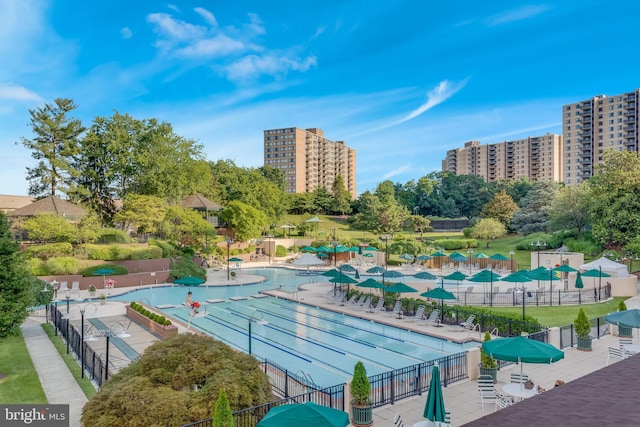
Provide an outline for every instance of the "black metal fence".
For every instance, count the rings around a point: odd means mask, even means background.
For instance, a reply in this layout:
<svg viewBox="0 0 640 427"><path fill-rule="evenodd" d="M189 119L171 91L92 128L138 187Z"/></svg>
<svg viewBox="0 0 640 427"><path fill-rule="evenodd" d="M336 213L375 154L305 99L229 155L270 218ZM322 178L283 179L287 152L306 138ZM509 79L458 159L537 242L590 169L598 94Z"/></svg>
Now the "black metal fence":
<svg viewBox="0 0 640 427"><path fill-rule="evenodd" d="M576 334L575 333L573 324L560 327L560 348L572 347L577 344ZM604 319L604 317L599 317L594 319L590 319L591 327L590 336L597 339L609 333L609 324Z"/></svg>
<svg viewBox="0 0 640 427"><path fill-rule="evenodd" d="M48 310L48 320L53 324L56 335L61 335L66 342L66 349L67 353L73 352L76 358L79 362L85 374L100 387L106 379L106 363L102 359L102 355L97 354L87 343L82 340L82 333L72 325L69 319L64 316L57 306L52 304Z"/></svg>
<svg viewBox="0 0 640 427"><path fill-rule="evenodd" d="M607 283L606 285L592 289L582 290L573 290L555 289L551 291L543 287L535 289L527 289L523 292L515 288L510 288L501 292L497 289L484 292L473 292L474 287L469 287L469 292L459 291L453 290L452 293L457 297L460 304L466 306L522 306L524 301L524 306L531 306L576 305L584 303L590 303L605 300L611 297L611 286Z"/></svg>

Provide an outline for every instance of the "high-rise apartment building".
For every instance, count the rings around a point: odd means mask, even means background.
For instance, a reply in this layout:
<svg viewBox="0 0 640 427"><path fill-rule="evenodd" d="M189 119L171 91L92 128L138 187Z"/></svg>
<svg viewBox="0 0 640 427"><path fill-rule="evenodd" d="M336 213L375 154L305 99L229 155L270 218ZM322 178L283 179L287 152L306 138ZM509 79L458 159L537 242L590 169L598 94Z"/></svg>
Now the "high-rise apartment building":
<svg viewBox="0 0 640 427"><path fill-rule="evenodd" d="M548 133L543 136L529 137L522 139L491 144L481 145L479 141L470 141L465 143L463 148L459 148L447 151L446 159L442 161L442 169L459 175L475 175L481 177L488 182L504 179L518 179L526 177L532 180L562 181L562 135Z"/></svg>
<svg viewBox="0 0 640 427"><path fill-rule="evenodd" d="M564 147L563 174L564 182L569 185L579 183L594 175L594 167L603 162L603 150L610 149L632 151L638 152L638 126L639 122L638 101L640 94L640 88L635 91L613 96L599 95L585 101L564 105L562 109L563 115L563 131Z"/></svg>
<svg viewBox="0 0 640 427"><path fill-rule="evenodd" d="M346 188L352 199L356 199L356 151L346 146L345 141L333 141L325 138L322 130L317 128L306 129L292 128L264 130L264 165L282 170L286 179L288 192L297 193L312 192L318 188L323 187L330 191L337 176L341 175Z"/></svg>

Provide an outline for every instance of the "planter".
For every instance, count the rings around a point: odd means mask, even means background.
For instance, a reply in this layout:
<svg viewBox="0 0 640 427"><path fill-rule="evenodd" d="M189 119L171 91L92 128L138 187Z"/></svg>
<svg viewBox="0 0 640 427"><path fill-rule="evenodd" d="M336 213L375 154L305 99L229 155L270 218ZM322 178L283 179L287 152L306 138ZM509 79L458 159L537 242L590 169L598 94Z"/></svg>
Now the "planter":
<svg viewBox="0 0 640 427"><path fill-rule="evenodd" d="M357 406L352 404L352 425L357 426L369 426L373 424L373 419L372 410L373 406L371 405L364 406L358 405Z"/></svg>
<svg viewBox="0 0 640 427"><path fill-rule="evenodd" d="M128 305L126 307L126 315L137 324L149 330L158 336L162 339L177 334L178 330L177 326L173 325L165 326L166 325L161 325L147 317L134 310Z"/></svg>
<svg viewBox="0 0 640 427"><path fill-rule="evenodd" d="M618 336L621 337L632 337L633 335L633 328L626 326L619 325L618 328Z"/></svg>
<svg viewBox="0 0 640 427"><path fill-rule="evenodd" d="M488 375L492 377L494 383L497 383L497 367L493 368L486 368L481 365L483 364L479 364L480 375Z"/></svg>
<svg viewBox="0 0 640 427"><path fill-rule="evenodd" d="M577 337L577 349L583 351L592 351L592 339L589 335L589 337Z"/></svg>
<svg viewBox="0 0 640 427"><path fill-rule="evenodd" d="M100 305L106 305L106 299L99 299Z"/></svg>

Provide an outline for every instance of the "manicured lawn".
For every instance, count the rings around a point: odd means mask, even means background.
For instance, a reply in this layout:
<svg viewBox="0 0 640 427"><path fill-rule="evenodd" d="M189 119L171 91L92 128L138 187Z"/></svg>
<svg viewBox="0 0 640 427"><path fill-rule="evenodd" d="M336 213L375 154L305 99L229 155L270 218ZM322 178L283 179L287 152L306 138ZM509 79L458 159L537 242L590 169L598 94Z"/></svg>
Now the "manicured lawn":
<svg viewBox="0 0 640 427"><path fill-rule="evenodd" d="M42 388L37 374L21 334L17 336L11 336L4 338L0 338L0 373L8 376L0 381L0 401L4 404L15 404L19 403L28 404L47 404L46 397Z"/></svg>
<svg viewBox="0 0 640 427"><path fill-rule="evenodd" d="M588 318L592 319L603 316L611 312L616 311L620 300L624 300L628 298L617 297L610 301L597 304L584 304L580 306L575 305L567 306L526 306L525 311L526 315L537 318L540 323L545 326L562 326L572 324L577 316L580 307L583 308ZM496 313L511 313L517 315L522 313L522 306L514 307L493 307L492 310Z"/></svg>

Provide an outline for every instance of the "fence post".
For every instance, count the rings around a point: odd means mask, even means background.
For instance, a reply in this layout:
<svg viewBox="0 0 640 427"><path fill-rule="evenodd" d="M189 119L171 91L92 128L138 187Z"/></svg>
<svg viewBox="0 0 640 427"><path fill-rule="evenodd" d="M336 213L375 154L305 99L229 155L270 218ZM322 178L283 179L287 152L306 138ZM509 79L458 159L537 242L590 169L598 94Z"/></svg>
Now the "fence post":
<svg viewBox="0 0 640 427"><path fill-rule="evenodd" d="M390 376L390 401L392 404L395 403L395 384L394 371L391 371Z"/></svg>
<svg viewBox="0 0 640 427"><path fill-rule="evenodd" d="M285 370L285 380L284 393L284 397L287 398L289 397L288 388L289 379L288 370Z"/></svg>

